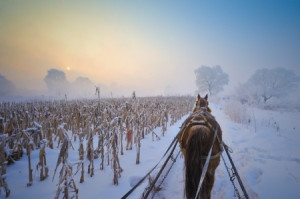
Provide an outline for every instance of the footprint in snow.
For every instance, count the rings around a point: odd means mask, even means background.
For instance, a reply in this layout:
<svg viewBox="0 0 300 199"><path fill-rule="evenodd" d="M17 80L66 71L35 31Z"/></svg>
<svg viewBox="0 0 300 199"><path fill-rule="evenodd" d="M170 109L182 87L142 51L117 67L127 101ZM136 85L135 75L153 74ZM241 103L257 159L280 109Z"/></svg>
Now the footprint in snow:
<svg viewBox="0 0 300 199"><path fill-rule="evenodd" d="M246 178L248 182L250 185L255 185L261 182L261 177L263 173L261 169L257 168L250 168L252 169L248 170L246 174L247 178ZM250 186L252 187L254 186Z"/></svg>
<svg viewBox="0 0 300 199"><path fill-rule="evenodd" d="M133 176L129 178L130 186L132 187L136 185L142 178L143 177L137 176Z"/></svg>

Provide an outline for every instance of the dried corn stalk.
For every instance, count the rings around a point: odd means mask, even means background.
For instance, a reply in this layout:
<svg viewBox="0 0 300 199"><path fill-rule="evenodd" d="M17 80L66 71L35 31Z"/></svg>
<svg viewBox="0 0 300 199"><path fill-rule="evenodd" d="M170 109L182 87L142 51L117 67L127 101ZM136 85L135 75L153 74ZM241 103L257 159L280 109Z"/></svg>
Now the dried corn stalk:
<svg viewBox="0 0 300 199"><path fill-rule="evenodd" d="M94 156L93 141L93 134L91 130L90 130L88 138L87 147L87 158L90 162L88 166L88 172L92 178L93 174L94 176Z"/></svg>
<svg viewBox="0 0 300 199"><path fill-rule="evenodd" d="M150 133L159 140L160 133L165 134L168 125L173 124L192 109L194 99L189 97L153 97L137 98L134 93L133 98L105 99L101 99L100 105L100 91L97 99L93 100L45 101L41 102L19 103L0 103L0 135L7 137L3 143L5 149L6 155L2 170L5 169L5 163L9 162L13 163L15 159L21 157L24 150L26 150L28 155L29 183L32 184L32 178L31 159L30 155L31 151L39 147L41 140L47 139L48 147L53 148L54 144L62 149L66 135L67 129L73 138L73 142L79 142L80 149L78 166L81 170L81 182L84 182L84 153L82 149L89 149L88 155L90 162L90 175L93 167L93 161L96 156L100 156L100 170L104 169L105 165L104 162L112 167L114 174L114 180L116 184L122 170L119 159L119 154L126 155L126 151L123 151L123 143L127 140L125 134L128 126L132 131L132 135L130 140L135 142L133 146L137 149L136 159L136 163L140 163L140 157L143 153L141 140ZM71 170L72 165L66 164L62 176L68 176ZM98 139L98 145L96 151L91 144L93 139ZM58 159L59 165L64 165L63 162L66 157L61 154ZM66 182L67 187L62 189L62 193L66 190L72 190L73 185ZM90 140L88 146L84 146L79 139L85 139ZM42 161L44 146L41 144L40 152ZM127 149L132 148L132 142L127 142ZM71 192L66 192L66 196L69 197ZM22 132L21 129L26 129L26 132ZM71 142L67 145L71 146ZM64 181L62 181L61 188Z"/></svg>
<svg viewBox="0 0 300 199"><path fill-rule="evenodd" d="M10 191L6 182L5 183L5 178L6 177L2 176L6 174L6 165L7 163L5 155L5 137L1 136L0 139L0 194L1 192L1 187L3 188L6 194L6 198L7 197L10 195Z"/></svg>
<svg viewBox="0 0 300 199"><path fill-rule="evenodd" d="M10 193L10 189L8 187L7 182L6 184L5 179L1 174L0 177L0 194L1 192L1 188L2 186L5 192L6 197L9 197Z"/></svg>
<svg viewBox="0 0 300 199"><path fill-rule="evenodd" d="M72 164L71 166L68 162L68 151L71 144L71 141L65 131L64 134L64 138L58 158L56 166L53 177L53 181L55 176L57 169L60 164L62 164L62 166L60 171L58 187L56 192L55 199L59 199L60 198L60 194L63 194L62 198L65 199L74 198L78 198L78 190L74 180L73 177Z"/></svg>
<svg viewBox="0 0 300 199"><path fill-rule="evenodd" d="M25 146L28 159L28 170L29 176L28 174L29 182L28 181L27 186L31 186L33 181L33 170L31 164L31 153L33 149L34 151L34 144L33 139L31 135L35 131L32 129L27 129L27 130L23 132L23 136L24 146Z"/></svg>
<svg viewBox="0 0 300 199"><path fill-rule="evenodd" d="M38 171L40 168L40 181L42 181L48 177L49 175L48 176L49 171L46 160L46 154L45 150L47 142L48 141L44 140L42 142L42 146L39 153L39 161L36 167Z"/></svg>
<svg viewBox="0 0 300 199"><path fill-rule="evenodd" d="M112 150L113 166L112 164L114 173L113 183L116 185L118 184L118 178L121 177L121 173L123 170L121 167L118 155L118 138L116 133L114 132L113 131L112 144Z"/></svg>

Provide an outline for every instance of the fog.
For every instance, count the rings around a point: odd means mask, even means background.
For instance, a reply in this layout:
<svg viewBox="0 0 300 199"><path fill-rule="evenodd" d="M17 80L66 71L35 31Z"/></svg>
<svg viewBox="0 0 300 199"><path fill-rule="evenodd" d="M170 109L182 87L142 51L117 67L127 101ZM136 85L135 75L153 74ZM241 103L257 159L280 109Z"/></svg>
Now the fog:
<svg viewBox="0 0 300 199"><path fill-rule="evenodd" d="M230 6L226 1L212 2L153 1L149 2L124 1L110 2L93 2L87 3L63 1L40 2L30 0L25 2L0 1L0 70L1 78L0 93L2 98L42 97L75 98L95 98L95 87L101 87L101 97L115 97L130 96L134 90L138 96L169 95L194 95L197 90L195 70L203 65L211 67L219 65L229 78L228 84L224 86L223 93L229 95L236 92L237 87L247 81L259 69L284 68L293 71L296 75L300 76L300 16L300 6L298 1L280 1L273 3L258 1L250 1L236 2ZM53 81L50 76L46 78L52 68L62 75L60 81Z"/></svg>
<svg viewBox="0 0 300 199"><path fill-rule="evenodd" d="M10 80L6 79L6 77L0 74L0 96L6 97L11 96L12 96L16 93L16 89L15 86Z"/></svg>

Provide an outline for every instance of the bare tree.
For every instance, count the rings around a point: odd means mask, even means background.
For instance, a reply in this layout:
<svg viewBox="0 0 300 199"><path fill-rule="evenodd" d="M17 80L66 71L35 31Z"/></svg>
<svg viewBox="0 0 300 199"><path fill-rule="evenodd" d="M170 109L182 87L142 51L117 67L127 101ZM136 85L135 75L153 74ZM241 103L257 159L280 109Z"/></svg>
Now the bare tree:
<svg viewBox="0 0 300 199"><path fill-rule="evenodd" d="M196 85L198 89L197 92L203 94L208 92L210 96L211 95L214 95L223 90L224 85L227 85L229 81L229 77L228 74L224 73L221 67L219 66L210 67L206 66L201 66L194 71L196 76Z"/></svg>
<svg viewBox="0 0 300 199"><path fill-rule="evenodd" d="M75 81L71 82L70 85L70 91L69 91L72 98L90 98L94 95L93 94L95 87L94 83L87 77L84 77L80 76L76 78ZM97 93L97 88L99 88L99 91L98 96L100 96L100 88L98 87L96 87L96 95Z"/></svg>

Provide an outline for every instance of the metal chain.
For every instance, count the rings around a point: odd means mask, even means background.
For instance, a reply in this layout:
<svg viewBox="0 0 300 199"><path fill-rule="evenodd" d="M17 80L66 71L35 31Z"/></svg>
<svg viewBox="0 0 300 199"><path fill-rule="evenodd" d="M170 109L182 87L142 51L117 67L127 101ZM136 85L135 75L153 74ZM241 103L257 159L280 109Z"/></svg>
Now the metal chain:
<svg viewBox="0 0 300 199"><path fill-rule="evenodd" d="M227 165L225 160L222 154L221 156L223 161L227 172L229 176L229 177L234 189L234 197L236 197L240 199L247 199L247 197L243 195L244 196L241 196L237 187L235 183L236 177L236 173L234 169L232 168L230 169L228 165Z"/></svg>
<svg viewBox="0 0 300 199"><path fill-rule="evenodd" d="M241 199L241 197L237 188L234 181L235 179L235 174L233 170L233 169L229 169L229 168L226 163L224 158L222 154L221 156L225 166L231 182L234 188L234 197L239 197L237 198ZM231 170L231 172L229 171Z"/></svg>
<svg viewBox="0 0 300 199"><path fill-rule="evenodd" d="M171 159L172 161L171 165L161 181L157 187L160 187L168 175L170 171L175 163L180 153L180 152L179 150L175 158L174 159L172 154ZM154 192L151 198L152 199L153 199L156 193L157 192Z"/></svg>
<svg viewBox="0 0 300 199"><path fill-rule="evenodd" d="M247 192L244 186L240 177L236 168L232 159L230 155L231 152L232 154L232 149L230 148L223 142L223 145L228 158L230 162L232 167L232 171L237 180L244 195L244 198L249 199L249 197Z"/></svg>
<svg viewBox="0 0 300 199"><path fill-rule="evenodd" d="M177 145L178 141L177 139L169 155L162 166L158 173L153 181L150 185L149 189L145 194L143 197L144 198L148 198L148 197L154 186L161 174L168 162L171 158Z"/></svg>
<svg viewBox="0 0 300 199"><path fill-rule="evenodd" d="M178 138L179 132L174 138L172 142L165 153L164 154L163 156L159 161L145 176L132 188L120 199L126 199L140 184L141 186L141 184L146 178L159 164L164 158L167 154L173 145L173 148L171 154L172 154L178 142Z"/></svg>

